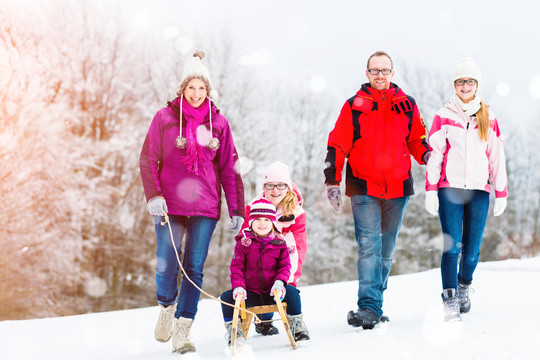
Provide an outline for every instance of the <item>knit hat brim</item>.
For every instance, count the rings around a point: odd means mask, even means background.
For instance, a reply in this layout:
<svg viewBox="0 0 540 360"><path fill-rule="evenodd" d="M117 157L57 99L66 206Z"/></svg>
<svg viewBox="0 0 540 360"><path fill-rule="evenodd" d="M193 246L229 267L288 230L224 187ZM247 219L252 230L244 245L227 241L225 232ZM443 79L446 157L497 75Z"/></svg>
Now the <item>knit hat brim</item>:
<svg viewBox="0 0 540 360"><path fill-rule="evenodd" d="M213 100L217 99L219 95L217 91L214 88L211 81L209 72L206 66L201 62L205 57L205 52L202 50L198 50L194 52L193 57L189 61L184 68L181 79L179 87L177 91L177 95L180 96L184 91L188 83L193 79L198 78L205 82L208 92L208 97Z"/></svg>
<svg viewBox="0 0 540 360"><path fill-rule="evenodd" d="M262 197L253 201L251 205L248 220L249 225L250 229L253 221L259 218L266 218L272 221L275 229L277 229L276 224L277 219L275 206L267 199Z"/></svg>
<svg viewBox="0 0 540 360"><path fill-rule="evenodd" d="M276 161L269 166L266 170L264 177L263 186L264 190L264 184L272 182L277 183L285 183L288 187L291 192L293 190L292 181L290 175L289 167L285 164L279 161Z"/></svg>
<svg viewBox="0 0 540 360"><path fill-rule="evenodd" d="M461 78L470 78L474 79L478 82L482 81L481 80L481 73L479 68L472 58L464 58L456 67L454 71L453 82Z"/></svg>

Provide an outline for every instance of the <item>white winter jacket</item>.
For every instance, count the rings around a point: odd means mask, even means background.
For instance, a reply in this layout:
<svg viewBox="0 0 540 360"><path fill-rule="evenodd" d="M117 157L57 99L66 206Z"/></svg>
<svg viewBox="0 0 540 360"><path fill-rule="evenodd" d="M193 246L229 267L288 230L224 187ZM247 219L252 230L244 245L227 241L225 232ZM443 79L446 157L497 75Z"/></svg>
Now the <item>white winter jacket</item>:
<svg viewBox="0 0 540 360"><path fill-rule="evenodd" d="M429 135L429 145L431 153L426 169L426 190L436 190L446 187L491 191L491 183L494 183L495 197L508 197L507 180L504 149L497 121L493 113L489 110L490 125L487 142L480 140L478 131L477 120L475 116L470 117L465 114L459 105L449 101L435 115Z"/></svg>

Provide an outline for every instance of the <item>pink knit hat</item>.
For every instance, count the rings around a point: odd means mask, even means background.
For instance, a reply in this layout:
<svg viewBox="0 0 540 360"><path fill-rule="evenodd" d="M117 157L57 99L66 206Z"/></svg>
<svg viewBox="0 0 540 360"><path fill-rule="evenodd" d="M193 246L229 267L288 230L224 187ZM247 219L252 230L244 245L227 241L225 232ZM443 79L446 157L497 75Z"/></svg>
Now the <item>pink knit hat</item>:
<svg viewBox="0 0 540 360"><path fill-rule="evenodd" d="M250 228L252 223L256 219L261 218L261 217L270 219L273 223L276 229L276 223L277 219L276 214L276 209L274 205L267 199L262 197L253 201L251 205L250 210L248 221Z"/></svg>
<svg viewBox="0 0 540 360"><path fill-rule="evenodd" d="M291 192L293 188L292 185L292 181L290 177L289 167L285 164L279 161L276 161L269 166L266 170L263 183L264 184L271 182L280 183L285 183L288 187Z"/></svg>

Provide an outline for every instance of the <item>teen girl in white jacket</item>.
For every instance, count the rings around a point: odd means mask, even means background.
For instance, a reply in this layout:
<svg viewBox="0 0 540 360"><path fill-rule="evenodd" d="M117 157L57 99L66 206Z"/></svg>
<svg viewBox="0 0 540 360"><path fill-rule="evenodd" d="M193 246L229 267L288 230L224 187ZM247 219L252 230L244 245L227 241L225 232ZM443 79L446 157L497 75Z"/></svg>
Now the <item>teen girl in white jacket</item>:
<svg viewBox="0 0 540 360"><path fill-rule="evenodd" d="M443 291L442 295L446 321L461 321L461 314L470 311L469 287L479 258L481 242L489 208L489 196L493 184L495 197L494 216L500 216L506 207L507 189L507 178L503 145L498 123L494 114L478 95L478 84L481 79L480 70L471 58L466 58L457 67L454 74L454 88L456 93L435 115L429 136L429 143L431 154L426 169L426 209L433 215L439 215L443 234L444 244L441 265Z"/></svg>

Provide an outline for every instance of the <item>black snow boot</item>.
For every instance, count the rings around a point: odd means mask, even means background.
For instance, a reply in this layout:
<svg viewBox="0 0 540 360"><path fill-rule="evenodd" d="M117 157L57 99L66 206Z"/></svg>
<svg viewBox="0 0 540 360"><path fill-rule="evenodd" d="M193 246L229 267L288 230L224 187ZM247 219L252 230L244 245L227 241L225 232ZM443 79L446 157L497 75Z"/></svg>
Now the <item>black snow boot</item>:
<svg viewBox="0 0 540 360"><path fill-rule="evenodd" d="M460 307L460 311L461 313L465 313L469 312L471 307L471 303L469 295L469 288L470 284L467 284L459 282L458 285L457 291L459 300Z"/></svg>
<svg viewBox="0 0 540 360"><path fill-rule="evenodd" d="M355 312L351 310L347 316L347 320L348 324L354 327L361 327L364 329L372 329L380 322L380 318L371 311L367 309L360 309Z"/></svg>
<svg viewBox="0 0 540 360"><path fill-rule="evenodd" d="M257 333L262 335L265 336L269 336L279 334L279 330L274 326L273 326L272 322L261 322L255 324L255 329Z"/></svg>

